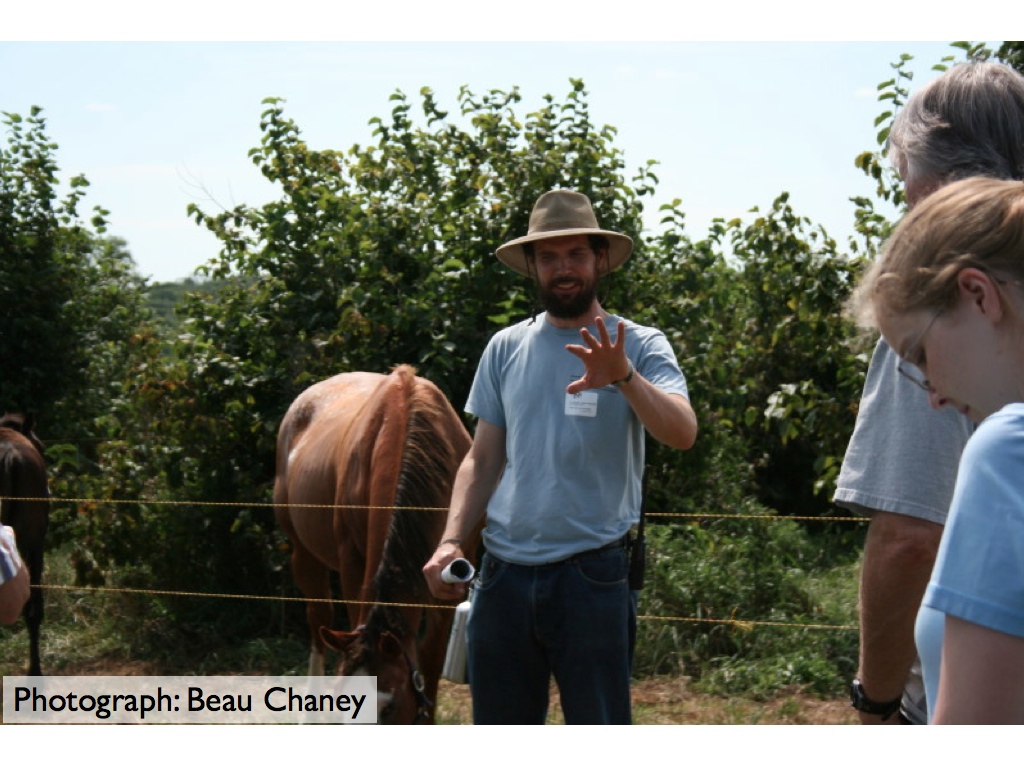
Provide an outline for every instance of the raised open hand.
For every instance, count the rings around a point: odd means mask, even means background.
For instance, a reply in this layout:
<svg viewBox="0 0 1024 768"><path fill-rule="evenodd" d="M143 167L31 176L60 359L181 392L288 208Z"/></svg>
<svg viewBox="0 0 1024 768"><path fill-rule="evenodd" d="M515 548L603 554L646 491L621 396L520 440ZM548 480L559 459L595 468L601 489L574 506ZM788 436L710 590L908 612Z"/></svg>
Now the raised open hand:
<svg viewBox="0 0 1024 768"><path fill-rule="evenodd" d="M613 343L602 318L598 317L595 321L600 339L596 338L588 329L582 328L580 332L585 345L575 344L565 345L568 351L582 360L585 367L584 376L568 385L566 391L570 394L576 394L585 390L600 388L625 378L628 374L630 365L625 353L625 323L620 320L618 324L616 339Z"/></svg>

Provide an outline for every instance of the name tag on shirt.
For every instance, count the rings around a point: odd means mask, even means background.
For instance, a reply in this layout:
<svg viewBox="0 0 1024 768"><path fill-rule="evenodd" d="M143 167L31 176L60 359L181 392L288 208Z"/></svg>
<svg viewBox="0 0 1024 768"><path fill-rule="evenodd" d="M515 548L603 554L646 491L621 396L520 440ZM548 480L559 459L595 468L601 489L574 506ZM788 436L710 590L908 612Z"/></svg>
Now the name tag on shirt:
<svg viewBox="0 0 1024 768"><path fill-rule="evenodd" d="M598 393L593 390L587 390L574 395L566 392L565 399L565 415L570 416L575 416L596 417L597 413L598 399Z"/></svg>

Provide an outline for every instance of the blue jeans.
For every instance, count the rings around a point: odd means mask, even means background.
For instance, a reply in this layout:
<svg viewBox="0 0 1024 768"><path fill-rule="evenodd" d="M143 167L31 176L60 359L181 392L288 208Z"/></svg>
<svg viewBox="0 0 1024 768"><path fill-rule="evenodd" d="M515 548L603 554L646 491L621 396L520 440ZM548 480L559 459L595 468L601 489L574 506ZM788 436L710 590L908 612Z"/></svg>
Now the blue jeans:
<svg viewBox="0 0 1024 768"><path fill-rule="evenodd" d="M548 712L550 675L557 681L566 724L627 724L631 723L630 676L636 625L636 597L629 588L627 556L623 546L587 552L559 563L536 566L515 565L485 554L473 592L473 605L468 626L468 672L475 724L544 724Z"/></svg>

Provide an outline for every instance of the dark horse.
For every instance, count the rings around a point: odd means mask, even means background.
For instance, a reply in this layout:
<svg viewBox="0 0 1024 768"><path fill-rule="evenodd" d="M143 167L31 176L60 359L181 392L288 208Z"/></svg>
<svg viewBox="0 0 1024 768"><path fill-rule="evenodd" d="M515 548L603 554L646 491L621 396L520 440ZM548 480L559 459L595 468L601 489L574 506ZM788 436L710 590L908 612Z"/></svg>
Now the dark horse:
<svg viewBox="0 0 1024 768"><path fill-rule="evenodd" d="M289 407L278 433L274 500L277 519L292 541L292 577L307 600L307 617L312 637L310 675L323 674L325 647L340 651L340 675L377 675L379 723L433 723L436 693L454 610L435 607L421 570L441 538L455 474L472 440L449 401L433 383L415 375L415 369L402 364L389 375L362 372L344 373L309 387ZM332 631L330 571L337 572L352 632ZM467 554L471 557L477 543L471 541Z"/></svg>
<svg viewBox="0 0 1024 768"><path fill-rule="evenodd" d="M18 413L6 413L0 420L0 498L0 521L14 529L20 554L29 572L31 587L30 596L23 610L30 637L30 652L29 675L41 675L39 637L44 610L42 584L44 544L49 517L49 493L42 444L33 431L33 419Z"/></svg>

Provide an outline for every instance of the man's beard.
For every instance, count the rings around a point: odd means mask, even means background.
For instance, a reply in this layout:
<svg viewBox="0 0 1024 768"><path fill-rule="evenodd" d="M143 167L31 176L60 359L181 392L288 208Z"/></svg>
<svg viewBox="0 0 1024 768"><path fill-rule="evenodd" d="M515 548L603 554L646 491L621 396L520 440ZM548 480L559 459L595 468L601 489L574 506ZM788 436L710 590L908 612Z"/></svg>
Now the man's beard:
<svg viewBox="0 0 1024 768"><path fill-rule="evenodd" d="M581 317L589 310L596 296L596 281L588 284L580 282L578 291L575 296L568 298L563 298L553 290L542 286L538 286L539 297L542 305L549 315L561 319L573 319Z"/></svg>

